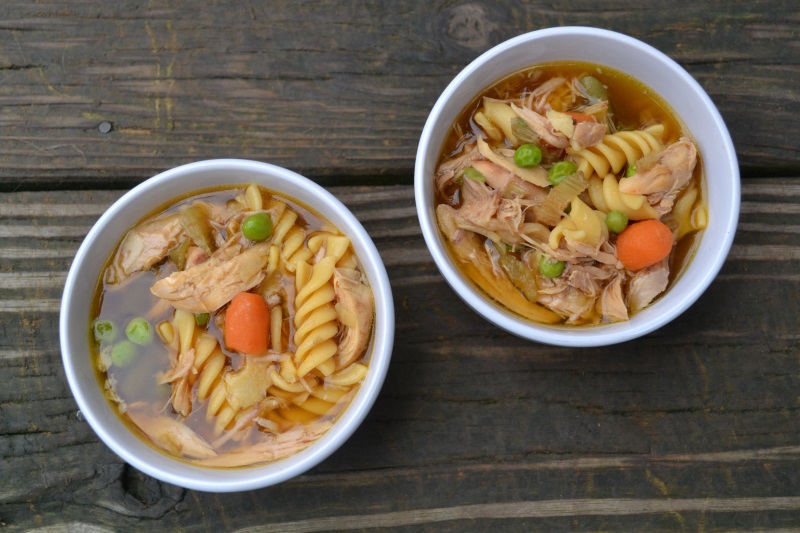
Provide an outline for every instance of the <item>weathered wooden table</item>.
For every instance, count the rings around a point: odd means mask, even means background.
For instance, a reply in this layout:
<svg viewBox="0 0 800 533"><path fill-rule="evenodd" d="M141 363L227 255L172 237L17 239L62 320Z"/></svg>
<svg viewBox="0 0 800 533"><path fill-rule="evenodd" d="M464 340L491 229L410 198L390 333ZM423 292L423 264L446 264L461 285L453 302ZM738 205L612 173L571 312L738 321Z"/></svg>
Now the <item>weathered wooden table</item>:
<svg viewBox="0 0 800 533"><path fill-rule="evenodd" d="M667 530L783 530L800 526L800 156L800 5L786 0L643 3L627 0L408 2L351 1L5 0L0 5L0 523L0 529L62 531L105 530L312 531L389 529L398 531ZM216 157L238 157L272 162L310 176L349 205L371 233L387 265L396 301L397 333L391 368L384 388L369 418L342 448L313 471L275 487L247 493L213 494L189 491L144 476L114 455L82 420L64 377L58 341L59 300L70 260L94 220L127 189L154 174L181 163ZM479 318L449 289L432 262L419 231L412 190L414 156L421 128L438 94L461 68L492 45L526 31L557 25L593 25L627 33L654 45L686 67L714 99L733 134L742 171L742 216L732 252L717 280L693 307L659 332L618 346L575 350L532 344L506 334Z"/></svg>

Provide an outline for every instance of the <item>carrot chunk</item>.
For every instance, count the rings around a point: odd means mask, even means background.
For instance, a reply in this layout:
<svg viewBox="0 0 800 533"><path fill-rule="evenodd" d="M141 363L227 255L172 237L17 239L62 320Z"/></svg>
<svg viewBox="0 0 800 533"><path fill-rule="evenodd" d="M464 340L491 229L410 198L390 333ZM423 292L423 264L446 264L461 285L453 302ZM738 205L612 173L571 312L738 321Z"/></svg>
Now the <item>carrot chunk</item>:
<svg viewBox="0 0 800 533"><path fill-rule="evenodd" d="M232 299L226 312L224 331L224 338L226 346L230 349L249 354L257 355L266 352L269 340L269 311L263 298L259 295L247 292L241 292Z"/></svg>
<svg viewBox="0 0 800 533"><path fill-rule="evenodd" d="M569 111L565 113L571 116L575 122L596 122L596 119L592 116L584 113Z"/></svg>
<svg viewBox="0 0 800 533"><path fill-rule="evenodd" d="M618 258L625 268L632 271L637 271L655 264L667 257L671 251L673 244L673 235L669 228L659 220L645 220L628 226L618 237L616 244Z"/></svg>

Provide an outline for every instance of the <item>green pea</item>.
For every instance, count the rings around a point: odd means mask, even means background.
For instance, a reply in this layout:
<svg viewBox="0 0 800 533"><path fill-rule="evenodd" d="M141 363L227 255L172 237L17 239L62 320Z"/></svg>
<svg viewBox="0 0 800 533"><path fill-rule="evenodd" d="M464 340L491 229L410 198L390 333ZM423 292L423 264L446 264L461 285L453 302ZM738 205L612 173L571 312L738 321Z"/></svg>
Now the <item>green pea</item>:
<svg viewBox="0 0 800 533"><path fill-rule="evenodd" d="M263 212L255 213L247 217L242 224L241 231L246 238L253 241L264 241L272 235L273 227L272 221L269 215Z"/></svg>
<svg viewBox="0 0 800 533"><path fill-rule="evenodd" d="M132 342L127 340L122 340L114 345L111 350L111 359L113 365L122 368L130 365L136 355L137 349L136 345Z"/></svg>
<svg viewBox="0 0 800 533"><path fill-rule="evenodd" d="M153 341L153 329L150 324L145 318L137 317L128 322L125 331L128 340L139 345L146 345Z"/></svg>
<svg viewBox="0 0 800 533"><path fill-rule="evenodd" d="M515 150L514 157L514 161L517 166L525 168L538 166L542 160L542 152L540 148L533 144L523 144Z"/></svg>
<svg viewBox="0 0 800 533"><path fill-rule="evenodd" d="M592 76L584 76L580 81L589 97L598 100L608 100L608 94L605 86L596 78Z"/></svg>
<svg viewBox="0 0 800 533"><path fill-rule="evenodd" d="M474 168L475 167L470 166L463 169L463 175L468 178L474 181L486 182L486 178L481 172Z"/></svg>
<svg viewBox="0 0 800 533"><path fill-rule="evenodd" d="M625 175L625 177L630 177L637 173L635 163L632 163L627 169Z"/></svg>
<svg viewBox="0 0 800 533"><path fill-rule="evenodd" d="M548 181L554 185L558 185L564 179L568 176L575 173L577 171L577 167L572 161L561 161L554 164L550 169L547 176Z"/></svg>
<svg viewBox="0 0 800 533"><path fill-rule="evenodd" d="M194 314L196 323L199 327L203 327L207 326L208 323L210 318L210 314L208 313L196 313L195 316Z"/></svg>
<svg viewBox="0 0 800 533"><path fill-rule="evenodd" d="M624 213L620 211L616 210L612 210L607 214L605 219L606 225L610 231L616 233L620 233L627 227L628 223L628 216Z"/></svg>
<svg viewBox="0 0 800 533"><path fill-rule="evenodd" d="M118 330L116 326L112 321L97 319L94 323L93 328L95 339L99 342L113 342L119 334Z"/></svg>
<svg viewBox="0 0 800 533"><path fill-rule="evenodd" d="M565 261L559 261L543 255L540 259L539 266L540 273L546 277L553 278L560 276L565 269L566 265Z"/></svg>

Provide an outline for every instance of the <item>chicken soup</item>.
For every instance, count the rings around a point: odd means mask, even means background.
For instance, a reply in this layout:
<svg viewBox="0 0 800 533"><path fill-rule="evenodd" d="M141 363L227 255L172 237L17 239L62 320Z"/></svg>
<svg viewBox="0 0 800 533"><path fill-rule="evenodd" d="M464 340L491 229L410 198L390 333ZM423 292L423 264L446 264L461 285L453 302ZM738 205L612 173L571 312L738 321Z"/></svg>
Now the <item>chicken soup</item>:
<svg viewBox="0 0 800 533"><path fill-rule="evenodd" d="M181 199L140 222L126 234L110 258L96 290L91 337L98 376L110 402L126 423L156 448L183 460L210 467L239 467L274 461L306 448L329 429L354 395L367 372L374 317L373 295L348 237L308 208L255 185L206 191Z"/></svg>
<svg viewBox="0 0 800 533"><path fill-rule="evenodd" d="M707 225L707 211L701 191L702 165L695 143L666 103L639 81L608 67L583 62L560 62L540 65L511 75L483 92L459 117L445 142L435 175L437 221L451 256L465 275L489 297L518 315L537 322L583 325L624 321L653 303L666 289L691 256L695 235Z"/></svg>

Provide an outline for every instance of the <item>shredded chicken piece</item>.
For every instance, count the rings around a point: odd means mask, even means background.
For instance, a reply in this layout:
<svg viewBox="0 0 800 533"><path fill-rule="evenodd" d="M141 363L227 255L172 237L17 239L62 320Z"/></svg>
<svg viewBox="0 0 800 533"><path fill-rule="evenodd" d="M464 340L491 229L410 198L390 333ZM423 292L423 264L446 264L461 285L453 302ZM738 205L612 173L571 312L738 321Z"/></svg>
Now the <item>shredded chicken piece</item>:
<svg viewBox="0 0 800 533"><path fill-rule="evenodd" d="M549 144L557 148L567 148L570 144L568 138L553 128L553 126L547 118L530 109L510 104L513 110L536 134Z"/></svg>
<svg viewBox="0 0 800 533"><path fill-rule="evenodd" d="M546 189L536 185L519 177L512 172L494 163L484 160L473 161L472 166L485 176L487 184L499 192L504 196L516 196L532 200L536 203L542 202L547 193Z"/></svg>
<svg viewBox="0 0 800 533"><path fill-rule="evenodd" d="M505 276L505 274L499 262L500 257L499 253L494 245L491 240L487 239L484 242L484 250L486 254L489 259L492 266L492 271L494 275L498 277Z"/></svg>
<svg viewBox="0 0 800 533"><path fill-rule="evenodd" d="M574 142L572 147L576 150L581 150L585 148L597 145L604 139L609 127L605 124L584 121L578 123L575 127L574 133L572 139Z"/></svg>
<svg viewBox="0 0 800 533"><path fill-rule="evenodd" d="M550 109L548 99L552 93L566 82L566 79L562 77L554 77L544 82L530 93L526 99L527 106L539 113L543 113Z"/></svg>
<svg viewBox="0 0 800 533"><path fill-rule="evenodd" d="M486 183L494 189L499 191L502 193L513 179L515 177L513 173L492 162L485 160L476 160L478 161L473 161L472 166L482 174L486 179Z"/></svg>
<svg viewBox="0 0 800 533"><path fill-rule="evenodd" d="M177 359L172 360L173 367L167 374L156 381L160 384L164 384L168 383L172 384L172 390L170 400L173 410L185 417L189 415L192 409L190 375L196 374L197 370L194 368L195 356L195 350L192 348L180 354Z"/></svg>
<svg viewBox="0 0 800 533"><path fill-rule="evenodd" d="M567 248L573 250L585 258L588 257L594 259L600 263L613 266L622 270L623 267L617 258L615 252L614 247L604 240L596 247L589 244L578 241L565 237Z"/></svg>
<svg viewBox="0 0 800 533"><path fill-rule="evenodd" d="M171 249L176 246L183 231L180 214L176 214L147 222L135 228L129 232L121 244L115 260L115 264L123 276L127 276L135 272L147 270L165 258Z"/></svg>
<svg viewBox="0 0 800 533"><path fill-rule="evenodd" d="M497 212L500 200L500 196L498 192L491 189L481 182L466 178L461 190L462 192L463 203L459 210L459 216L472 223L478 226L485 227Z"/></svg>
<svg viewBox="0 0 800 533"><path fill-rule="evenodd" d="M569 284L590 297L594 297L598 296L601 290L600 278L596 277L593 272L578 265L571 265L565 275Z"/></svg>
<svg viewBox="0 0 800 533"><path fill-rule="evenodd" d="M337 301L337 312L341 315L346 313L349 319L343 321L345 328L338 346L336 357L338 369L344 368L356 360L366 348L370 339L370 334L374 313L373 295L369 287L360 282L360 273L356 270L337 267L334 271L333 283Z"/></svg>
<svg viewBox="0 0 800 533"><path fill-rule="evenodd" d="M624 301L622 289L622 277L618 276L604 288L600 299L601 311L604 320L609 321L624 321L628 320L628 311Z"/></svg>
<svg viewBox="0 0 800 533"><path fill-rule="evenodd" d="M167 416L151 416L135 409L131 409L127 412L135 424L150 437L157 445L174 454L195 459L209 459L217 457L217 453L208 442L193 431L186 425Z"/></svg>
<svg viewBox="0 0 800 533"><path fill-rule="evenodd" d="M628 292L628 304L632 313L634 313L646 307L659 295L666 290L669 280L669 271L667 259L637 272L630 281Z"/></svg>
<svg viewBox="0 0 800 533"><path fill-rule="evenodd" d="M156 296L170 301L175 308L194 313L209 313L215 311L227 303L238 293L250 289L262 281L265 275L263 268L267 264L270 242L266 241L258 244L232 257L228 255L227 248L218 250L211 258L200 264L182 271L174 273L168 277L160 280L151 287L151 292ZM216 255L222 251L222 256Z"/></svg>
<svg viewBox="0 0 800 533"><path fill-rule="evenodd" d="M566 323L576 325L590 321L596 298L588 295L568 284L566 278L560 277L551 280L548 285L538 288L538 302L560 315L566 318Z"/></svg>
<svg viewBox="0 0 800 533"><path fill-rule="evenodd" d="M438 191L441 192L449 185L459 172L472 164L473 160L479 157L477 146L473 144L463 152L460 156L447 160L438 167L436 174L436 186Z"/></svg>
<svg viewBox="0 0 800 533"><path fill-rule="evenodd" d="M679 192L689 183L697 161L697 150L694 144L690 139L683 137L660 153L656 162L652 167L644 169L637 168L636 174L619 182L619 190L624 193L646 195L649 203L662 215L670 211Z"/></svg>
<svg viewBox="0 0 800 533"><path fill-rule="evenodd" d="M224 453L216 457L211 457L198 462L204 466L221 467L230 467L247 466L283 458L294 454L307 447L325 433L333 424L328 421L321 421L309 426L299 425L283 433L268 435L253 446Z"/></svg>

